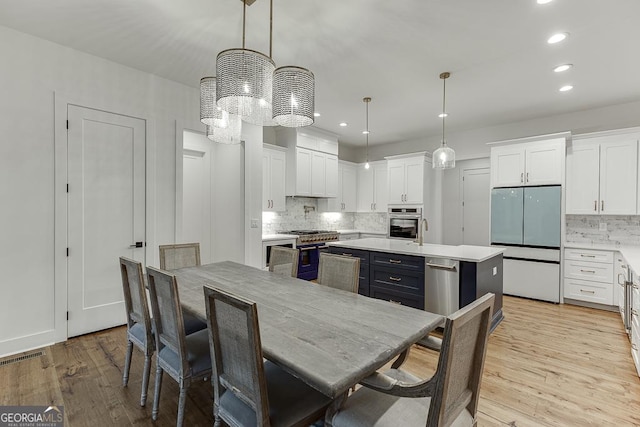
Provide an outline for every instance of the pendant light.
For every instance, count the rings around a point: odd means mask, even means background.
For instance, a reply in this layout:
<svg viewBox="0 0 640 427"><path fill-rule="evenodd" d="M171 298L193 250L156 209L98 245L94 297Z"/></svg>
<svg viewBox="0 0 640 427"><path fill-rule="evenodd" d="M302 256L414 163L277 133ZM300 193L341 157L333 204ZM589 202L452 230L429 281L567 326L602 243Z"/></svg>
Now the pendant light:
<svg viewBox="0 0 640 427"><path fill-rule="evenodd" d="M432 153L432 167L435 169L449 169L455 167L455 151L446 144L445 135L445 120L447 116L445 107L446 93L446 79L450 77L450 72L442 72L439 77L443 80L443 105L441 117L442 117L442 139L441 146Z"/></svg>
<svg viewBox="0 0 640 427"><path fill-rule="evenodd" d="M275 68L275 64L271 57L255 50L245 49L246 8L248 0L243 0L243 21L242 48L236 48L224 50L217 55L216 64L217 87L216 94L217 105L229 113L239 115L243 120L256 125L272 125L272 97L273 75Z"/></svg>
<svg viewBox="0 0 640 427"><path fill-rule="evenodd" d="M204 125L224 127L228 121L228 113L216 105L216 77L205 77L200 80L200 120Z"/></svg>
<svg viewBox="0 0 640 427"><path fill-rule="evenodd" d="M366 106L366 130L362 132L366 135L366 162L364 166L365 169L369 169L370 167L368 160L368 156L369 136L369 123L368 119L369 113L369 104L371 101L371 97L366 97L362 99Z"/></svg>
<svg viewBox="0 0 640 427"><path fill-rule="evenodd" d="M241 144L241 126L242 122L240 117L229 113L227 122L225 122L223 127L206 125L206 136L211 140L218 143L231 145L232 144Z"/></svg>

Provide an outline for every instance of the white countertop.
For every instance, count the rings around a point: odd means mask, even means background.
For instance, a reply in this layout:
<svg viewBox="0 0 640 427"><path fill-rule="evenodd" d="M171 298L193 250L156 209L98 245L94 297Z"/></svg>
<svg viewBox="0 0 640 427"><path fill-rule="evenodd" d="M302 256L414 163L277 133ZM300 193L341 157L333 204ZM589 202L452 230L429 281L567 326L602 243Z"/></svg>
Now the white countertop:
<svg viewBox="0 0 640 427"><path fill-rule="evenodd" d="M617 251L621 253L627 263L636 274L640 276L640 246L611 245L603 244L586 243L578 242L566 242L564 245L565 248L589 249L598 250Z"/></svg>
<svg viewBox="0 0 640 427"><path fill-rule="evenodd" d="M451 245L429 244L425 243L422 247L411 241L392 239L370 238L333 242L327 242L328 246L345 247L355 249L367 250L428 257L447 258L463 261L476 262L481 262L491 258L504 252L504 248L463 245L455 246Z"/></svg>
<svg viewBox="0 0 640 427"><path fill-rule="evenodd" d="M384 236L386 235L386 232L376 231L371 231L352 229L354 230L348 229L344 230L337 230L338 233L341 234L364 233L362 234L374 234Z"/></svg>
<svg viewBox="0 0 640 427"><path fill-rule="evenodd" d="M263 234L262 237L262 241L264 242L268 241L287 240L296 240L298 236L297 235L285 234Z"/></svg>

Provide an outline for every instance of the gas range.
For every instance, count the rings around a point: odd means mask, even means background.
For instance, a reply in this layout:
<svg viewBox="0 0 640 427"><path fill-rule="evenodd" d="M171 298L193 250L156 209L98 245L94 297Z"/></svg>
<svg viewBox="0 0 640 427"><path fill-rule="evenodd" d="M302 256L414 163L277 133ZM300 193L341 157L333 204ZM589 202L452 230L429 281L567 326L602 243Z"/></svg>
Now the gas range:
<svg viewBox="0 0 640 427"><path fill-rule="evenodd" d="M337 231L318 230L293 230L289 231L284 231L280 233L287 234L292 234L298 236L297 241L297 245L315 244L322 243L329 241L335 241L339 240L339 236Z"/></svg>

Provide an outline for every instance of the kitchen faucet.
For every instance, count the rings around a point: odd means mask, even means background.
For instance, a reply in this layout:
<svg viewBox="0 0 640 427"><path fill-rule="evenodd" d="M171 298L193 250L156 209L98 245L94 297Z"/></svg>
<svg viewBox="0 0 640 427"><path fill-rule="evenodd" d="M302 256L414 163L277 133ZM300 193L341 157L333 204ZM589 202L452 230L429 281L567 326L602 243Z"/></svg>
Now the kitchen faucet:
<svg viewBox="0 0 640 427"><path fill-rule="evenodd" d="M419 246L423 246L423 237L425 231L426 233L428 230L428 223L426 218L423 218L418 230L419 242ZM422 230L422 226L424 225L424 233Z"/></svg>

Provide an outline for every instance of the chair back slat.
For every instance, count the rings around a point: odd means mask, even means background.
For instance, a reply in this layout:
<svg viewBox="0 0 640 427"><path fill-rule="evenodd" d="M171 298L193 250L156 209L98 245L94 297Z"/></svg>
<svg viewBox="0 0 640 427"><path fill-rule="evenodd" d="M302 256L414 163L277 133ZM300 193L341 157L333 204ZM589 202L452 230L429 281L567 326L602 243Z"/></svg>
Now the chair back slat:
<svg viewBox="0 0 640 427"><path fill-rule="evenodd" d="M146 331L151 332L151 322L148 303L147 296L144 284L144 279L142 265L140 262L124 257L120 257L120 265L127 316L127 324L130 329L136 322L144 325Z"/></svg>
<svg viewBox="0 0 640 427"><path fill-rule="evenodd" d="M214 401L219 402L224 389L232 393L255 411L257 421L259 426L269 426L269 409L266 382L265 378L256 304L250 301L215 288L216 284L214 281L210 286L204 287L214 377L219 380L214 382Z"/></svg>
<svg viewBox="0 0 640 427"><path fill-rule="evenodd" d="M188 368L184 330L184 322L178 294L176 277L168 272L162 271L151 267L147 267L148 284L151 300L151 304L155 328L157 352L159 352L165 345L176 352L182 362L182 367L184 373Z"/></svg>
<svg viewBox="0 0 640 427"><path fill-rule="evenodd" d="M325 253L321 253L319 261L318 274L317 282L322 285L351 292L357 293L359 284L360 261L360 257L355 257Z"/></svg>
<svg viewBox="0 0 640 427"><path fill-rule="evenodd" d="M450 316L446 321L440 356L436 375L438 378L436 386L437 390L431 402L427 425L448 425L455 420L462 410L466 408L472 416L476 415L481 380L492 315L494 298L494 294L487 294Z"/></svg>
<svg viewBox="0 0 640 427"><path fill-rule="evenodd" d="M201 265L200 252L200 247L199 243L187 243L183 244L159 245L160 259L160 269L168 271L188 267L192 267Z"/></svg>
<svg viewBox="0 0 640 427"><path fill-rule="evenodd" d="M299 260L299 250L291 248L279 246L272 246L269 261L269 271L283 275L289 275L292 277L297 277Z"/></svg>

